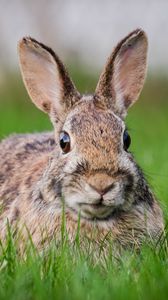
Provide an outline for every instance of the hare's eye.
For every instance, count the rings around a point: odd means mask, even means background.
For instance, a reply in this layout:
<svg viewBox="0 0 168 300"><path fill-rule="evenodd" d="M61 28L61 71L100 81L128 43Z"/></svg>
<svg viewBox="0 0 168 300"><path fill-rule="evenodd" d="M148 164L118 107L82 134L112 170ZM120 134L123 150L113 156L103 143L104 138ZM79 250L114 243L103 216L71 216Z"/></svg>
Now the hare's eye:
<svg viewBox="0 0 168 300"><path fill-rule="evenodd" d="M125 130L123 136L123 141L124 149L126 152L129 147L131 143L131 139L129 134L128 134L127 130Z"/></svg>
<svg viewBox="0 0 168 300"><path fill-rule="evenodd" d="M68 133L64 131L60 133L60 146L63 152L64 153L68 153L70 150L70 138Z"/></svg>

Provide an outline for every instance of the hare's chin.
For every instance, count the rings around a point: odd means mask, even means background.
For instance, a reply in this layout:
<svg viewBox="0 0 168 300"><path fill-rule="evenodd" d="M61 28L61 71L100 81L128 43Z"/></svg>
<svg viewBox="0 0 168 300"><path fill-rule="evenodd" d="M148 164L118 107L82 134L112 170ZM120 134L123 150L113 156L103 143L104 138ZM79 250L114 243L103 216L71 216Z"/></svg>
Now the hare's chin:
<svg viewBox="0 0 168 300"><path fill-rule="evenodd" d="M114 208L114 207L107 206L102 204L83 204L80 206L80 210L81 216L82 216L89 219L97 218L98 219L102 219L106 218L113 212Z"/></svg>

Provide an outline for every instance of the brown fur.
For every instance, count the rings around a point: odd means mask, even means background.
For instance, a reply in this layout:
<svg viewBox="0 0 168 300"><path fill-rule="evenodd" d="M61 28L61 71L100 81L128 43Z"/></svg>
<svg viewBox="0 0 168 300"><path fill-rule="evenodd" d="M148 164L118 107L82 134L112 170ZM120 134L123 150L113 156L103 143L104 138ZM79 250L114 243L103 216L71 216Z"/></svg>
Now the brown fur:
<svg viewBox="0 0 168 300"><path fill-rule="evenodd" d="M77 230L79 213L81 213L80 235L98 243L102 242L110 234L116 247L139 247L146 236L156 239L163 229L163 220L161 210L144 177L142 172L135 162L131 153L123 150L123 135L125 128L123 118L127 109L137 98L143 85L146 63L146 37L142 30L136 30L127 36L115 49L100 79L95 95L91 96L82 96L77 92L62 63L52 50L30 38L21 40L19 49L23 78L29 93L34 103L41 109L49 113L55 129L55 133L48 133L12 136L0 142L0 198L2 210L0 222L1 236L5 237L7 219L16 232L22 231L22 240L26 239L28 229L36 246L40 248L54 238L59 241L61 237L62 213L62 207L65 209L66 226L70 239L74 240ZM66 154L62 153L59 143L59 136L61 131L68 132L70 137L70 152ZM125 58L125 47L132 47L131 56ZM116 82L117 78L122 84L122 98ZM135 73L134 77L128 78L129 70ZM138 69L133 67L135 57ZM124 63L126 58L126 70ZM41 73L39 78L38 69Z"/></svg>

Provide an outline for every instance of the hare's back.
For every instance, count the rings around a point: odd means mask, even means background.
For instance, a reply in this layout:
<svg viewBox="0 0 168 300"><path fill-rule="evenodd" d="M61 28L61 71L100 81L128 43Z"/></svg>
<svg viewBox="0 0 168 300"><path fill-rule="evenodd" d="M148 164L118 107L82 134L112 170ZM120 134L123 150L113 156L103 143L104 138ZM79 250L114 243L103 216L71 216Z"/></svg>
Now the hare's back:
<svg viewBox="0 0 168 300"><path fill-rule="evenodd" d="M35 168L39 173L42 169L50 154L53 150L55 146L54 135L53 133L42 133L40 134L26 134L12 135L5 139L0 142L0 200L4 202L6 197L13 196L10 194L18 189L21 183L29 172Z"/></svg>
<svg viewBox="0 0 168 300"><path fill-rule="evenodd" d="M27 160L43 153L47 152L51 152L54 148L55 145L54 134L49 132L45 133L33 134L24 134L12 135L5 139L0 142L0 169L2 172L2 167L4 164L9 164L14 163L13 159L17 163L22 164Z"/></svg>

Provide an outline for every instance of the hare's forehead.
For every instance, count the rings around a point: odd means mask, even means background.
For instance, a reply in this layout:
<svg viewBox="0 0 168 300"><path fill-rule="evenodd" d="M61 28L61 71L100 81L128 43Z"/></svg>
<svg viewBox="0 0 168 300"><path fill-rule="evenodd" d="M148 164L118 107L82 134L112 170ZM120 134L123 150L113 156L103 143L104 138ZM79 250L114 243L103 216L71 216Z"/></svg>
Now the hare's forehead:
<svg viewBox="0 0 168 300"><path fill-rule="evenodd" d="M70 132L76 136L85 137L91 138L89 139L96 138L104 137L108 138L115 137L119 137L123 131L125 126L122 120L111 111L106 111L93 107L88 108L90 109L85 109L77 111L74 111L69 117L67 121L67 125L69 128Z"/></svg>

